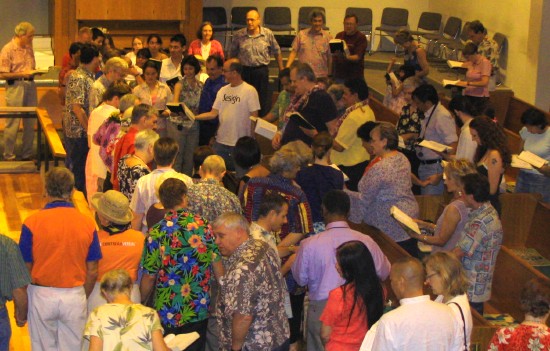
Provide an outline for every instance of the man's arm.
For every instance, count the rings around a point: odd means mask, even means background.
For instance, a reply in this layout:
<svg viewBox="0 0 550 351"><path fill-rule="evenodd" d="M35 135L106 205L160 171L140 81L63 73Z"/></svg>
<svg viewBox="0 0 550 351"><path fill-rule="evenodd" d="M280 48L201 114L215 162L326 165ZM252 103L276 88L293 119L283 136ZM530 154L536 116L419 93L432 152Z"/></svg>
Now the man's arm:
<svg viewBox="0 0 550 351"><path fill-rule="evenodd" d="M23 327L27 321L28 308L27 285L13 290L12 293L14 303L15 311L14 315L16 323L18 327Z"/></svg>
<svg viewBox="0 0 550 351"><path fill-rule="evenodd" d="M243 315L239 313L234 313L232 317L233 317L232 322L232 350L240 350L243 346L246 336L253 320L253 316L247 315Z"/></svg>
<svg viewBox="0 0 550 351"><path fill-rule="evenodd" d="M0 73L0 80L6 80L17 79L21 78L28 79L32 78L34 76L30 71L26 71L24 72L19 72L15 73L5 72Z"/></svg>
<svg viewBox="0 0 550 351"><path fill-rule="evenodd" d="M297 56L296 51L292 50L289 55L287 60L286 67L289 68L292 64Z"/></svg>
<svg viewBox="0 0 550 351"><path fill-rule="evenodd" d="M134 211L133 216L131 223L131 228L135 230L141 231L142 223L142 222L144 215L143 213L135 213Z"/></svg>
<svg viewBox="0 0 550 351"><path fill-rule="evenodd" d="M279 70L283 70L284 69L282 53L279 51L278 55L276 57L279 68Z"/></svg>
<svg viewBox="0 0 550 351"><path fill-rule="evenodd" d="M87 131L88 125L88 117L85 112L81 104L79 104L73 103L71 107L72 111L75 115L77 118L83 129Z"/></svg>
<svg viewBox="0 0 550 351"><path fill-rule="evenodd" d="M140 287L140 291L142 302L146 301L153 289L155 281L156 281L156 276L145 273L144 273L141 280Z"/></svg>
<svg viewBox="0 0 550 351"><path fill-rule="evenodd" d="M222 276L223 278L224 272L224 268L222 263L220 259L219 261L215 262L212 263L212 266L215 278L219 281Z"/></svg>
<svg viewBox="0 0 550 351"><path fill-rule="evenodd" d="M212 108L213 109L209 112L206 112L195 116L195 119L198 120L210 120L215 118L218 117L219 113L220 112L216 109ZM256 115L257 117L257 112Z"/></svg>
<svg viewBox="0 0 550 351"><path fill-rule="evenodd" d="M98 274L98 261L87 261L86 264L86 279L84 284L84 288L86 295L87 299L89 297L92 291L97 280Z"/></svg>

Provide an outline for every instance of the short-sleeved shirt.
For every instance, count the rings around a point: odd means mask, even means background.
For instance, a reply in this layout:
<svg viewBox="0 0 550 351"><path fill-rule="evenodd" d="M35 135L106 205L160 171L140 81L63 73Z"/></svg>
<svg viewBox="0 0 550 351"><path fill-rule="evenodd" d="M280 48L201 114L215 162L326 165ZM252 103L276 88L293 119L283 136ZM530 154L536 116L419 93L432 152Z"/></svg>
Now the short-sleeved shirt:
<svg viewBox="0 0 550 351"><path fill-rule="evenodd" d="M66 88L65 106L63 114L63 128L65 136L71 138L80 138L86 136L86 132L77 117L72 110L73 104L77 104L81 106L88 117L91 111L90 104L90 93L94 80L93 73L80 66L70 75Z"/></svg>
<svg viewBox="0 0 550 351"><path fill-rule="evenodd" d="M213 273L212 264L220 259L218 248L214 241L213 231L207 221L200 216L192 213L185 209L167 212L163 220L153 226L149 231L141 264L146 274L157 275L154 307L159 312L162 325L166 327L180 327L186 324L205 320L208 316L208 308L210 304L210 283Z"/></svg>
<svg viewBox="0 0 550 351"><path fill-rule="evenodd" d="M28 270L22 257L18 246L11 238L0 234L0 306L3 306L5 302L13 298L12 294L13 290L23 287L31 283L31 278Z"/></svg>
<svg viewBox="0 0 550 351"><path fill-rule="evenodd" d="M180 95L178 98L178 102L184 102L189 109L195 114L199 113L198 112L199 104L201 94L204 84L198 80L195 80L195 84L196 85L192 86L187 79L180 79L178 83L182 85ZM192 122L185 119L178 115L174 116L170 116L169 119L172 122L178 124L185 124L187 123L192 124Z"/></svg>
<svg viewBox="0 0 550 351"><path fill-rule="evenodd" d="M23 224L19 245L25 262L33 264L31 275L33 284L49 287L66 288L71 288L83 285L86 279L86 262L99 261L102 257L99 241L94 222L91 218L80 213L70 202L60 201L47 203L44 209L28 217Z"/></svg>
<svg viewBox="0 0 550 351"><path fill-rule="evenodd" d="M218 309L219 313L218 322L220 329L219 339L220 349L230 350L232 341L232 322L234 313L252 316L252 321L244 341L243 349L254 350L272 350L282 345L289 338L289 328L287 316L285 312L284 303L286 292L282 276L279 267L279 258L273 249L264 241L250 239L240 245L225 262L225 274L220 280L220 295L218 301Z"/></svg>
<svg viewBox="0 0 550 351"><path fill-rule="evenodd" d="M335 79L340 79L344 80L354 78L364 78L364 57L368 44L366 35L358 31L349 36L345 32L341 32L336 35L336 39L341 39L345 41L349 51L350 55L359 55L359 61L348 61L345 57L337 56L333 56L333 75Z"/></svg>
<svg viewBox="0 0 550 351"><path fill-rule="evenodd" d="M287 218L288 222L282 225L280 236L282 240L290 233L302 233L306 234L313 233L313 227L311 217L311 210L305 194L299 187L293 185L292 181L277 174L271 174L266 177L261 177L251 178L247 184L243 192L241 201L243 205L244 213L249 222L257 221L259 214L259 207L265 193L274 193L283 196L287 201L289 205Z"/></svg>
<svg viewBox="0 0 550 351"><path fill-rule="evenodd" d="M471 121L470 119L462 126L457 146L456 155L455 155L457 159L465 159L473 163L474 163L475 154L478 146L476 142L472 138L469 125Z"/></svg>
<svg viewBox="0 0 550 351"><path fill-rule="evenodd" d="M199 103L199 113L210 112L213 104L216 98L218 91L224 86L228 84L225 80L224 76L220 75L217 79L208 78L205 83L202 91ZM202 121L199 122L204 123L208 122L212 124L218 124L218 119L216 118L214 123L212 120Z"/></svg>
<svg viewBox="0 0 550 351"><path fill-rule="evenodd" d="M224 213L229 212L242 213L242 209L240 205L240 201L236 195L225 188L216 180L211 178L201 180L197 183L189 187L188 196L188 208L191 212L199 214L210 222L212 222L219 216Z"/></svg>
<svg viewBox="0 0 550 351"><path fill-rule="evenodd" d="M232 40L230 52L230 57L237 57L243 66L250 66L255 67L269 64L271 55L276 56L280 53L280 48L271 30L261 26L259 35L252 36L248 34L247 28L243 28L235 33Z"/></svg>
<svg viewBox="0 0 550 351"><path fill-rule="evenodd" d="M304 118L316 128L318 132L328 131L326 124L327 123L337 118L337 109L330 95L324 90L319 89L312 92L306 104L297 110ZM290 119L283 133L281 143L283 145L295 140L300 140L309 145L312 143L312 138L306 135L293 120Z"/></svg>
<svg viewBox="0 0 550 351"><path fill-rule="evenodd" d="M408 105L403 106L399 119L396 126L397 131L399 135L411 133L415 133L419 134L421 129L421 121L424 115L421 111L417 110L413 112L411 104L406 104Z"/></svg>
<svg viewBox="0 0 550 351"><path fill-rule="evenodd" d="M137 164L131 167L127 166L126 160L132 156L130 153L120 159L118 167L117 176L119 188L121 193L127 197L130 202L133 195L137 181L142 177L150 173L149 168L140 164Z"/></svg>
<svg viewBox="0 0 550 351"><path fill-rule="evenodd" d="M329 43L332 37L328 31L322 30L318 32L315 32L310 28L299 31L292 44L292 49L297 55L298 60L304 63L308 63L312 68L316 78L324 77L328 76L329 69L328 65L330 56L330 48Z"/></svg>
<svg viewBox="0 0 550 351"><path fill-rule="evenodd" d="M367 314L366 308L359 298L354 306L354 295L355 291L354 287L347 284L330 291L327 303L319 320L324 323L323 324L332 328L329 340L325 346L325 351L355 351L359 349L368 329ZM344 295L344 289L346 290Z"/></svg>
<svg viewBox="0 0 550 351"><path fill-rule="evenodd" d="M139 214L143 214L142 227L142 232L147 233L146 217L145 215L147 210L155 203L159 202L155 192L155 188L156 180L165 173L171 171L175 171L172 169L165 169L167 168L159 169L157 168L150 173L142 177L137 181L132 198L130 202L130 207L133 212ZM178 176L187 180L183 182L189 187L193 184L192 179L186 175L180 173Z"/></svg>
<svg viewBox="0 0 550 351"><path fill-rule="evenodd" d="M119 138L116 142L113 153L113 159L112 182L114 190L120 191L120 187L118 181L118 169L121 158L128 154L134 154L135 150L135 146L134 143L136 134L140 131L134 126L130 126L126 133Z"/></svg>
<svg viewBox="0 0 550 351"><path fill-rule="evenodd" d="M331 162L337 165L349 166L353 166L370 159L370 156L362 145L362 141L357 135L357 131L360 126L369 121L375 121L375 116L370 106L362 106L359 104L352 106L353 110L349 113L340 126L334 140L338 142L345 150L340 152L333 149L330 154Z"/></svg>
<svg viewBox="0 0 550 351"><path fill-rule="evenodd" d="M465 254L462 258L462 263L469 281L468 294L468 300L475 303L488 301L491 296L491 289L494 270L498 254L500 250L503 237L503 232L501 223L498 214L491 204L487 202L471 212L469 219L464 229L462 236L456 246Z"/></svg>
<svg viewBox="0 0 550 351"><path fill-rule="evenodd" d="M550 329L546 326L538 325L518 324L498 329L492 339L488 351L521 351L546 350L550 349Z"/></svg>
<svg viewBox="0 0 550 351"><path fill-rule="evenodd" d="M485 37L478 46L478 53L482 55L487 58L490 62L492 66L493 70L492 75L499 69L499 47L497 43L492 39Z"/></svg>
<svg viewBox="0 0 550 351"><path fill-rule="evenodd" d="M98 282L104 274L114 269L125 269L130 275L133 281L136 282L138 276L137 272L143 250L145 238L141 232L133 229L128 229L118 233L109 233L103 230L98 234L103 257L99 262L98 269Z"/></svg>
<svg viewBox="0 0 550 351"><path fill-rule="evenodd" d="M457 141L458 137L456 131L456 125L454 120L450 113L441 103L438 103L424 113L425 118L421 122L421 127L420 138L437 142L441 144L448 145ZM427 148L421 147L416 147L417 153L420 160L427 160L440 159L441 157L435 152Z"/></svg>
<svg viewBox="0 0 550 351"><path fill-rule="evenodd" d="M468 81L473 82L477 82L481 80L483 76L490 77L491 75L492 67L489 60L483 56L479 55L479 59L474 63L469 65L466 73L466 77ZM471 86L473 85L467 86L463 91L464 96L484 97L489 97L489 84L483 87Z"/></svg>
<svg viewBox="0 0 550 351"><path fill-rule="evenodd" d="M329 190L342 190L344 185L344 177L342 171L336 169L330 166L315 164L309 166L300 170L297 174L296 181L306 195L311 208L312 218L313 222L323 222L323 217L321 207L321 203L324 196Z"/></svg>
<svg viewBox="0 0 550 351"><path fill-rule="evenodd" d="M153 107L157 110L166 110L166 104L172 102L173 98L172 92L166 84L161 82L157 82L157 91L155 95L151 95L151 90L145 82L133 88L133 94L137 96L141 103L149 105Z"/></svg>
<svg viewBox="0 0 550 351"><path fill-rule="evenodd" d="M137 351L146 350L153 350L152 333L158 330L163 331L156 311L148 307L138 304L116 304L112 303L100 306L91 312L85 327L83 335L87 339L96 336L102 340L104 350L133 350Z"/></svg>
<svg viewBox="0 0 550 351"><path fill-rule="evenodd" d="M182 78L181 67L181 61L179 64L175 65L170 57L169 58L163 59L159 76L159 80L163 83L166 83L166 81L177 77L177 78L181 79Z"/></svg>
<svg viewBox="0 0 550 351"><path fill-rule="evenodd" d="M524 126L519 133L521 137L524 141L524 150L529 151L542 158L550 162L550 128L547 128L543 133L539 134L534 134L529 132ZM532 170L527 170L523 169L520 171L534 174L541 175L539 171L534 169Z"/></svg>
<svg viewBox="0 0 550 351"><path fill-rule="evenodd" d="M275 103L272 107L270 111L276 119L278 130L280 130L283 128L285 120L284 119L286 111L290 103L291 95L288 91L282 90L279 94Z"/></svg>
<svg viewBox="0 0 550 351"><path fill-rule="evenodd" d="M216 141L221 144L228 146L234 146L240 137L251 135L251 122L250 117L252 112L260 110L260 105L257 90L252 86L244 81L237 86L226 85L219 90L212 108L219 111L219 118L220 124L216 136Z"/></svg>
<svg viewBox="0 0 550 351"><path fill-rule="evenodd" d="M90 91L90 110L92 110L99 106L102 102L103 95L108 88L112 83L107 79L105 75L103 75L96 80L95 80Z"/></svg>
<svg viewBox="0 0 550 351"><path fill-rule="evenodd" d="M22 48L13 39L3 47L0 53L0 72L11 73L16 73L34 70L36 65L32 45Z"/></svg>

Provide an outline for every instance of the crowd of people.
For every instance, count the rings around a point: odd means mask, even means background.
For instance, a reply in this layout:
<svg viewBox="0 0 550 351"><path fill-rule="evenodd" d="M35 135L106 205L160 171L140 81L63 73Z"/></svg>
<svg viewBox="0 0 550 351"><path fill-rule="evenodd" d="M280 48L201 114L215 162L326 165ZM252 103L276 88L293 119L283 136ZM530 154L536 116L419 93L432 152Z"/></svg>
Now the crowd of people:
<svg viewBox="0 0 550 351"><path fill-rule="evenodd" d="M413 68L390 93L400 100L398 126L375 120L362 67L367 41L357 30L357 15L344 17L344 30L335 37L346 41L350 53L331 53L324 12L315 9L310 16L311 27L297 33L286 69L274 33L262 26L260 14L253 9L246 14L246 27L235 33L226 58L220 43L213 39L213 24L203 22L190 46L182 33L171 36L168 55L162 52L162 37L151 33L145 43L138 37L132 38L132 50L126 54L116 48L112 39L97 29L81 29L65 58L59 84L63 100L63 142L67 151L66 168L56 167L45 174L46 207L24 220L19 246L0 235L0 326L6 325L5 301L14 298L16 325L29 324L32 350L169 350L162 335L198 333L188 350L299 350L304 331L308 350L462 350L469 349L473 309L483 315L484 303L491 298L492 278L503 237L498 196L511 157L502 128L484 113L493 69L474 42L481 23L471 22L472 42L464 48L464 56L477 71L468 73L465 94L452 99L447 110L434 87L421 81L429 72L425 51L406 29L398 31L394 41L406 49L405 65ZM36 104L32 24L24 22L16 26L14 39L1 52L0 78L8 79L12 107ZM519 327L500 330L492 341L491 350L520 350L505 346L507 338L519 345L530 340L550 346L546 322L550 309L550 288L547 281L529 282L521 301L527 320ZM550 160L548 121L543 113L530 109L522 115L524 149ZM517 191L541 192L547 202L550 195L550 165L519 172ZM415 186L425 195L453 194L435 225L422 220L414 193ZM392 265L372 237L352 229L349 223L365 223L381 231L408 253ZM251 116L276 124L278 129L271 143L275 154L262 157ZM279 67L283 89L272 109L268 92L268 65L273 55ZM82 191L95 215L95 221L79 212L70 201L74 190ZM422 230L417 234L391 216L394 206L412 218ZM389 286L383 286L388 278L401 307L388 311ZM450 147L443 153L418 144L426 139ZM420 261L419 242L433 246L433 253ZM434 302L423 291L426 283L438 297ZM6 141L4 159L16 158ZM185 106L184 112L171 112L175 105ZM23 147L23 159L33 151Z"/></svg>

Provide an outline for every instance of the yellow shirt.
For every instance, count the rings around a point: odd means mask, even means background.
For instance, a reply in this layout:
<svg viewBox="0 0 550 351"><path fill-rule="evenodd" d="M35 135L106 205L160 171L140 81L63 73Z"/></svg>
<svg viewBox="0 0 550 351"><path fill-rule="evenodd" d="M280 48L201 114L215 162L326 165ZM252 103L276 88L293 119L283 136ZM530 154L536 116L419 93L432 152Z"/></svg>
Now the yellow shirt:
<svg viewBox="0 0 550 351"><path fill-rule="evenodd" d="M343 152L339 152L333 149L331 152L330 158L333 163L337 165L350 166L356 165L369 159L370 156L362 145L362 141L356 134L359 127L369 121L375 121L375 116L371 108L367 105L356 109L349 113L342 123L334 140L346 149Z"/></svg>

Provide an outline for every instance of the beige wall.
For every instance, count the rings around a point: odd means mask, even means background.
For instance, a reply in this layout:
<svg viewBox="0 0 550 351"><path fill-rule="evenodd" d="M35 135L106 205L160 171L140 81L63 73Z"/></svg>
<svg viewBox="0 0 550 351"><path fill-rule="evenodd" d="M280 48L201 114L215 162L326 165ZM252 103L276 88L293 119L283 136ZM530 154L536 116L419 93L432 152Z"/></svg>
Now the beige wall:
<svg viewBox="0 0 550 351"><path fill-rule="evenodd" d="M480 20L487 28L491 37L496 32L500 32L506 35L508 39L507 60L504 70L506 76L505 84L513 90L516 96L530 103L535 103L537 74L539 55L542 4L542 0L463 0L459 1L439 0L430 0L429 9L435 12L440 12L446 17L452 14L466 21L476 19ZM538 106L546 110L548 106Z"/></svg>
<svg viewBox="0 0 550 351"><path fill-rule="evenodd" d="M411 1L397 0L382 2L367 2L354 0L346 1L320 0L316 1L302 0L279 0L275 5L272 1L260 0L204 0L204 6L223 6L229 11L232 6L257 6L262 14L265 6L287 6L291 8L293 25L297 24L298 10L300 6L323 6L327 11L327 24L333 35L342 29L342 20L346 7L370 6L373 11L373 22L375 26L379 24L383 8L388 7L404 7L409 9L409 23L411 28L415 28L422 11L441 12L445 20L451 15L461 18L465 21L480 19L488 29L490 37L496 32L500 32L506 35L508 39L507 57L503 70L505 77L505 84L513 90L516 96L545 110L549 110L550 98L548 91L550 84L550 61L548 53L550 49L550 43L540 42L541 24L550 29L550 0L427 0Z"/></svg>

